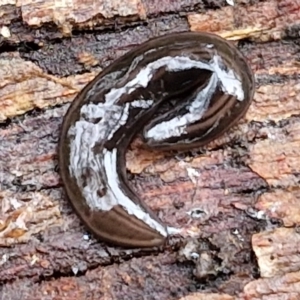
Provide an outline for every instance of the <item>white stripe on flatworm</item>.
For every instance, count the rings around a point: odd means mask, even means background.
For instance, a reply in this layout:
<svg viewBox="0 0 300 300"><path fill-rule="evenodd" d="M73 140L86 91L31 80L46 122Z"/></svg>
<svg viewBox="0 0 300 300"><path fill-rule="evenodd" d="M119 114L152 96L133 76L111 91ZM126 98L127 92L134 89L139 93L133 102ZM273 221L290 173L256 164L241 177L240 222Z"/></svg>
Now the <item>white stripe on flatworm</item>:
<svg viewBox="0 0 300 300"><path fill-rule="evenodd" d="M162 236L167 236L167 233L164 227L151 217L148 213L141 209L141 207L135 203L123 193L123 192L120 188L120 183L118 180L119 176L117 172L117 150L113 149L112 151L104 150L104 165L106 172L108 193L104 197L100 198L97 204L100 205L99 209L104 210L108 210L112 209L114 205L119 205L123 207L128 213L128 214L133 215L147 224L152 228L158 231ZM102 206L105 205L105 207Z"/></svg>
<svg viewBox="0 0 300 300"><path fill-rule="evenodd" d="M179 136L186 133L186 126L198 120L202 117L206 110L209 105L211 98L214 93L218 83L218 78L213 73L206 87L197 94L195 98L192 102L189 107L189 112L181 116L177 116L172 119L157 124L150 129L144 133L145 137L149 139L153 139L157 141L166 139L175 136Z"/></svg>
<svg viewBox="0 0 300 300"><path fill-rule="evenodd" d="M100 180L99 169L99 160L95 155L93 151L93 147L102 141L111 139L117 130L126 123L128 117L129 103L125 104L123 107L116 105L107 105L104 103L99 103L98 105L92 104L84 105L81 111L85 113L85 118L76 122L69 130L68 134L70 138L70 164L69 166L70 174L76 178L79 186L83 187L82 176L82 171L88 168L90 172L95 173L99 183L99 188L103 187ZM97 123L89 122L89 119L101 117L102 114L102 119ZM93 178L88 178L86 181L89 186L89 179L94 186L98 185L93 182Z"/></svg>
<svg viewBox="0 0 300 300"><path fill-rule="evenodd" d="M114 206L119 205L125 209L129 215L133 215L144 222L164 236L167 236L167 233L164 227L155 220L151 218L151 216L124 194L120 187L119 176L117 172L117 149L113 149L112 151L105 150L100 155L96 155L103 166L105 173L104 175L107 179L106 185L107 193L102 197L100 197L97 192L100 187L95 184L87 185L83 188L82 193L88 204L91 209L98 210L96 209L107 211L111 210ZM93 180L92 183L96 183Z"/></svg>
<svg viewBox="0 0 300 300"><path fill-rule="evenodd" d="M104 103L91 104L86 104L82 106L80 119L69 129L68 135L70 139L70 174L75 177L78 185L82 190L87 203L91 209L96 209L107 211L116 205L120 205L130 214L135 216L159 232L164 236L167 234L163 226L154 220L140 207L127 197L120 188L116 166L116 148L111 151L105 150L98 154L93 148L100 143L111 139L116 131L127 122L130 106L142 108L149 108L153 104L153 100L136 100L131 103L126 103L121 106L116 104L122 95L131 93L140 87L147 87L153 76L158 69L162 67L166 67L166 71L173 72L195 68L210 70L213 74L207 86L199 94L190 105L189 112L184 116L169 121L175 129L171 134L177 134L183 130L185 125L189 122L195 120L195 116L203 113L208 105L215 87L219 83L224 93L231 94L241 101L244 99L244 95L241 82L232 70L224 71L221 58L216 54L209 63L205 63L193 60L187 57L164 57L150 63L139 71L138 75L123 86L118 88L112 88L104 97ZM160 130L152 131L152 136L159 140L164 134ZM106 194L102 197L97 192L105 186L106 190ZM86 176L85 171L87 169L92 176ZM94 94L97 91L94 89L89 92ZM103 178L106 178L106 183L102 182ZM81 177L86 177L84 182Z"/></svg>
<svg viewBox="0 0 300 300"><path fill-rule="evenodd" d="M124 94L128 94L132 92L139 87L146 87L152 78L155 73L154 71L162 67L166 67L166 71L173 72L185 70L193 68L197 68L202 69L209 70L215 73L220 81L223 92L234 96L241 101L244 99L244 94L241 81L232 70L226 71L221 68L222 64L222 60L220 56L215 55L209 63L205 63L198 61L193 60L188 57L183 57L179 56L171 57L169 56L161 58L149 64L145 67L141 69L134 79L128 82L125 86L118 88L112 88L110 92L105 95L105 103L114 103Z"/></svg>

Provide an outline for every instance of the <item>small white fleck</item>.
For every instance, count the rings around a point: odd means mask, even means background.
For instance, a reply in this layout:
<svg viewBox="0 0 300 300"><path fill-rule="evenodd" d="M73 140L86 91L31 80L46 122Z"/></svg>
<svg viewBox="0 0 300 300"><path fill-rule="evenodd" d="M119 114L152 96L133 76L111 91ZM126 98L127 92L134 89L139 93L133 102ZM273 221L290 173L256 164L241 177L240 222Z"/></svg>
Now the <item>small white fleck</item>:
<svg viewBox="0 0 300 300"><path fill-rule="evenodd" d="M14 209L18 209L18 208L22 207L22 205L16 198L12 198L11 197L10 202Z"/></svg>
<svg viewBox="0 0 300 300"><path fill-rule="evenodd" d="M266 215L265 215L264 211L258 211L251 207L247 209L246 212L251 218L259 219L264 220L266 219Z"/></svg>
<svg viewBox="0 0 300 300"><path fill-rule="evenodd" d="M7 38L11 37L11 34L9 28L7 26L3 26L0 30L0 34L4 37Z"/></svg>
<svg viewBox="0 0 300 300"><path fill-rule="evenodd" d="M179 251L179 254L187 259L192 259L198 255L195 254L199 254L197 252L197 246L194 241L190 240L191 241L188 241L186 245Z"/></svg>
<svg viewBox="0 0 300 300"><path fill-rule="evenodd" d="M265 219L265 215L264 211L258 211L257 214L257 219Z"/></svg>
<svg viewBox="0 0 300 300"><path fill-rule="evenodd" d="M195 252L192 252L190 255L192 260L197 260L199 258L199 254Z"/></svg>
<svg viewBox="0 0 300 300"><path fill-rule="evenodd" d="M20 229L28 230L27 226L26 225L25 219L28 218L28 213L31 213L29 212L25 212L27 213L20 214L16 221L15 222L16 227Z"/></svg>
<svg viewBox="0 0 300 300"><path fill-rule="evenodd" d="M196 178L200 176L200 174L197 170L193 168L188 167L186 168L187 172L187 173L189 177L193 183L194 184L198 183L197 182Z"/></svg>
<svg viewBox="0 0 300 300"><path fill-rule="evenodd" d="M0 261L0 265L2 265L8 261L8 257L10 257L6 254L3 254L1 260Z"/></svg>
<svg viewBox="0 0 300 300"><path fill-rule="evenodd" d="M196 219L202 218L204 214L206 214L204 210L200 208L195 208L187 212L187 213L191 218Z"/></svg>
<svg viewBox="0 0 300 300"><path fill-rule="evenodd" d="M227 4L232 5L230 6L234 6L235 5L234 0L226 0Z"/></svg>
<svg viewBox="0 0 300 300"><path fill-rule="evenodd" d="M71 267L74 275L78 275L77 274L79 270L80 269L76 266L73 266Z"/></svg>
<svg viewBox="0 0 300 300"><path fill-rule="evenodd" d="M35 264L35 263L39 261L39 258L34 254L32 257L32 259L30 263L31 266Z"/></svg>
<svg viewBox="0 0 300 300"><path fill-rule="evenodd" d="M90 236L86 234L84 236L83 234L83 238L86 242L87 241L91 238L88 237Z"/></svg>
<svg viewBox="0 0 300 300"><path fill-rule="evenodd" d="M234 229L232 232L232 234L236 235L240 233L239 232L237 229Z"/></svg>

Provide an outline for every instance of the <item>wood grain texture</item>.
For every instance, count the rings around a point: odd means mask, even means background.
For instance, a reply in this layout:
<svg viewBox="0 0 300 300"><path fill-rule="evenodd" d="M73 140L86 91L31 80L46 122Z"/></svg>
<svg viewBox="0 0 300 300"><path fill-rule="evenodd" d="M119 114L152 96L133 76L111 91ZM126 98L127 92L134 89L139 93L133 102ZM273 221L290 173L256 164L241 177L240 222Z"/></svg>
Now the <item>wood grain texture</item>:
<svg viewBox="0 0 300 300"><path fill-rule="evenodd" d="M300 196L299 191L300 158L299 147L300 125L299 108L299 28L300 2L293 0L252 1L236 0L233 7L223 1L158 1L154 0L130 1L99 1L96 10L83 1L73 1L64 6L56 1L0 1L0 245L0 299L235 299L247 300L254 299L300 299L300 268L298 236ZM255 74L257 85L254 101L245 117L236 127L204 149L178 154L150 152L143 149L139 138L134 141L126 157L130 182L143 200L169 225L184 228L186 233L182 239L173 239L165 249L153 253L109 247L88 234L64 197L57 167L57 142L60 126L68 105L84 85L106 66L133 47L151 37L178 31L199 29L213 32L234 40L249 62Z"/></svg>

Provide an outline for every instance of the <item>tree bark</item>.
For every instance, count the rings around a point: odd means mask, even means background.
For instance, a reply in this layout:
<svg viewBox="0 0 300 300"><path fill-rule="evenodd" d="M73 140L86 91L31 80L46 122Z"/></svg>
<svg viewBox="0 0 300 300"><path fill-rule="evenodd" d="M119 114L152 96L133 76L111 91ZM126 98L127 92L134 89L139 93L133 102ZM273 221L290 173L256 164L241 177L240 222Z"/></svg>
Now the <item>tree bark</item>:
<svg viewBox="0 0 300 300"><path fill-rule="evenodd" d="M78 1L28 1L0 0L0 230L0 299L204 299L209 300L300 299L300 237L298 228L300 223L300 137L299 32L300 0L273 0L196 1L121 0ZM206 147L177 155L147 151L143 149L139 140L134 141L127 154L127 165L131 184L146 203L167 225L186 229L187 237L170 240L167 246L151 251L136 249L130 250L106 245L90 234L74 213L65 197L58 171L57 146L63 116L76 94L105 67L132 48L152 37L178 31L206 31L213 32L233 41L248 60L255 74L256 90L252 105L243 120L226 134ZM197 218L191 218L190 211L197 211Z"/></svg>

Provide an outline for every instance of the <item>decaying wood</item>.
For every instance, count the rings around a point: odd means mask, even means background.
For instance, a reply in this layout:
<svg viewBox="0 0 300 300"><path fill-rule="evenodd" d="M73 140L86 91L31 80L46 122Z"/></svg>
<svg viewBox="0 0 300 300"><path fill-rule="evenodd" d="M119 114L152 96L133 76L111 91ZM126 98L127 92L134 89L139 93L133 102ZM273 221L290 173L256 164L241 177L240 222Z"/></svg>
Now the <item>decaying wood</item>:
<svg viewBox="0 0 300 300"><path fill-rule="evenodd" d="M28 1L0 0L0 241L0 299L120 299L251 300L300 299L300 194L299 190L300 158L299 27L300 1L290 0L234 0L234 5L221 1L100 0L96 1ZM169 225L186 229L186 237L171 240L165 248L149 252L112 247L98 241L86 231L65 199L58 171L56 150L61 122L68 106L82 87L95 77L100 70L136 45L154 36L185 30L214 32L234 41L247 58L255 74L257 86L254 101L244 119L224 136L203 149L177 154L150 152L143 149L140 140L135 140L127 154L127 164L131 184L152 209Z"/></svg>

